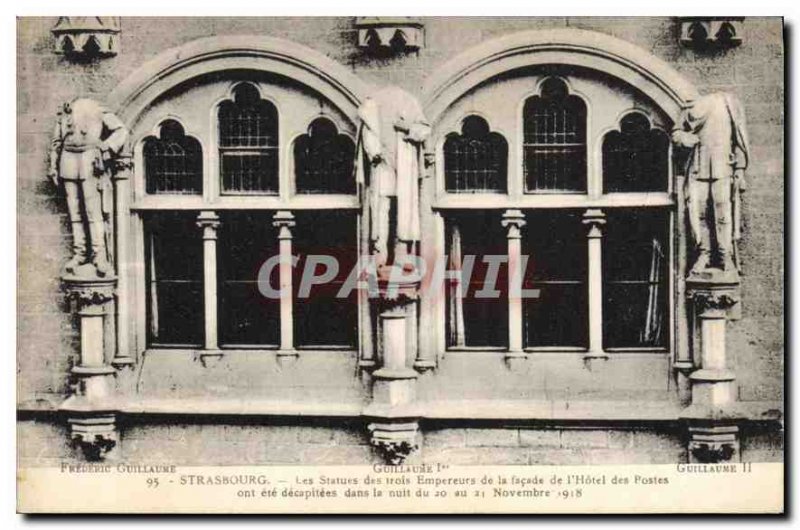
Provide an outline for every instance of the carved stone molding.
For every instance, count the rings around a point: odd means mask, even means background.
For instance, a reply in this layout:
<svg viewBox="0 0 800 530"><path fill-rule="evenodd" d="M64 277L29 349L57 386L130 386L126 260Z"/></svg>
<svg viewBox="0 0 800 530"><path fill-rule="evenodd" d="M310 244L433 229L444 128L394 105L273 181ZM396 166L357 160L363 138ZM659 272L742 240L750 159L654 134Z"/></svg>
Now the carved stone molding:
<svg viewBox="0 0 800 530"><path fill-rule="evenodd" d="M92 278L73 276L64 276L62 279L62 284L68 302L74 302L80 310L88 306L100 306L114 299L114 294L116 283L116 278Z"/></svg>
<svg viewBox="0 0 800 530"><path fill-rule="evenodd" d="M133 155L129 153L125 153L119 155L114 161L114 166L115 170L112 176L112 180L126 180L130 178L130 174L134 168L134 162Z"/></svg>
<svg viewBox="0 0 800 530"><path fill-rule="evenodd" d="M412 276L404 274L396 269L400 265L392 265L378 267L378 278L377 278L379 298L379 307L383 310L390 310L409 305L418 299L420 282Z"/></svg>
<svg viewBox="0 0 800 530"><path fill-rule="evenodd" d="M375 448L388 464L395 465L399 465L403 463L408 456L420 447L417 441L418 427L418 423L414 421L413 422L395 423L371 423L368 427L371 445Z"/></svg>
<svg viewBox="0 0 800 530"><path fill-rule="evenodd" d="M87 460L92 461L104 460L111 456L112 452L117 446L118 438L115 426L115 414L101 414L96 415L68 418L71 440L74 446L81 450Z"/></svg>
<svg viewBox="0 0 800 530"><path fill-rule="evenodd" d="M120 22L119 17L83 16L60 16L58 21L51 31L55 38L55 53L71 56L80 56L89 58L113 56L119 52L119 44Z"/></svg>
<svg viewBox="0 0 800 530"><path fill-rule="evenodd" d="M738 427L734 425L709 425L697 425L689 427L689 441L688 445L689 461L693 463L714 463L738 461L739 453Z"/></svg>
<svg viewBox="0 0 800 530"><path fill-rule="evenodd" d="M361 48L373 51L386 50L397 52L412 51L418 50L424 47L424 25L419 19L412 17L357 17L355 25L358 30L358 44Z"/></svg>
<svg viewBox="0 0 800 530"><path fill-rule="evenodd" d="M722 310L726 311L738 303L738 299L733 293L727 292L701 291L693 292L693 301L695 306L701 313L707 310Z"/></svg>
<svg viewBox="0 0 800 530"><path fill-rule="evenodd" d="M739 289L738 276L727 278L718 277L701 280L690 276L686 282L687 296L693 305L697 314L702 314L708 311L723 311L728 313L740 303L740 293Z"/></svg>
<svg viewBox="0 0 800 530"><path fill-rule="evenodd" d="M729 48L741 44L742 40L742 24L745 17L680 17L680 41L683 45L697 50L715 47L720 48Z"/></svg>

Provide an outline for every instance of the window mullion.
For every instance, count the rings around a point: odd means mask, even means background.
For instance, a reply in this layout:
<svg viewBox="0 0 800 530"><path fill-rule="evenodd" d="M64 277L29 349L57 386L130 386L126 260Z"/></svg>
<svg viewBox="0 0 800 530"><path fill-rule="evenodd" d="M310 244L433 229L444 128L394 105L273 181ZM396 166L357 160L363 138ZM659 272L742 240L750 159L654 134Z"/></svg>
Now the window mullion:
<svg viewBox="0 0 800 530"><path fill-rule="evenodd" d="M278 211L273 218L273 226L278 228L279 255L280 319L280 344L279 355L286 356L293 356L297 354L294 346L293 294L292 265L292 234L291 230L296 224L293 214L289 211Z"/></svg>
<svg viewBox="0 0 800 530"><path fill-rule="evenodd" d="M218 326L217 303L217 234L220 223L218 215L215 211L200 211L197 220L197 226L203 229L203 239L204 305L205 309L204 318L205 331L204 350L209 351L215 351L219 349L217 330Z"/></svg>
<svg viewBox="0 0 800 530"><path fill-rule="evenodd" d="M508 348L506 358L524 357L523 342L523 330L522 325L523 319L521 289L522 284L521 255L521 245L522 229L526 223L525 217L521 210L505 210L501 223L507 229L508 259Z"/></svg>
<svg viewBox="0 0 800 530"><path fill-rule="evenodd" d="M588 292L589 347L585 358L608 358L603 348L603 318L602 313L603 309L602 276L602 227L606 223L605 214L600 209L588 209L583 215L583 222L588 228L587 238L588 254Z"/></svg>

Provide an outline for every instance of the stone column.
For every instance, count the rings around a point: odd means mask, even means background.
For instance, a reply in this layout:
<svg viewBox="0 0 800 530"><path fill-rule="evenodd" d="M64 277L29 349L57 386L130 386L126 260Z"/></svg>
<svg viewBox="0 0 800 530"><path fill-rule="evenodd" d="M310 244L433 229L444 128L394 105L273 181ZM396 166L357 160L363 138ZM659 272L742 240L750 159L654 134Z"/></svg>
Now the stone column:
<svg viewBox="0 0 800 530"><path fill-rule="evenodd" d="M700 275L694 274L687 279L687 295L693 307L697 322L700 350L699 368L690 375L692 404L684 410L682 416L688 421L689 439L688 451L690 462L715 462L739 459L738 427L735 421L734 405L736 400L735 391L735 375L728 365L726 347L726 327L730 312L738 302L738 277L732 273L710 269Z"/></svg>
<svg viewBox="0 0 800 530"><path fill-rule="evenodd" d="M505 211L502 217L502 226L507 229L508 261L508 349L505 356L508 363L520 359L525 359L526 355L523 349L523 316L521 292L523 278L521 248L522 229L526 224L525 217L521 210L515 209Z"/></svg>
<svg viewBox="0 0 800 530"><path fill-rule="evenodd" d="M115 262L117 274L116 315L116 348L112 365L117 368L134 366L135 360L131 355L129 343L130 336L129 325L130 320L129 309L132 302L130 298L128 286L128 244L129 212L128 203L130 178L133 167L132 157L130 153L123 153L116 160L116 170L112 178L114 189L114 225L116 230L115 239Z"/></svg>
<svg viewBox="0 0 800 530"><path fill-rule="evenodd" d="M603 298L602 287L603 283L602 262L602 228L606 222L604 213L598 209L588 209L583 216L583 223L588 226L588 310L589 332L589 346L584 358L587 363L592 363L595 359L607 360L608 356L603 349L603 331L602 326Z"/></svg>
<svg viewBox="0 0 800 530"><path fill-rule="evenodd" d="M111 456L110 451L116 446L114 380L115 368L106 363L104 330L105 306L115 297L116 278L86 278L70 276L61 279L72 309L79 317L80 351L79 361L70 371L77 381L74 394L61 405L60 409L67 412L71 438L74 444L82 450L87 459L98 460Z"/></svg>
<svg viewBox="0 0 800 530"><path fill-rule="evenodd" d="M277 357L297 357L297 352L294 347L293 320L292 247L292 234L291 230L296 224L293 214L289 211L278 211L273 218L273 226L278 229L279 251L280 260L279 267L280 311L280 346Z"/></svg>
<svg viewBox="0 0 800 530"><path fill-rule="evenodd" d="M687 281L688 293L697 318L700 337L700 367L689 376L692 383L692 406L721 409L735 401L734 388L735 374L727 367L726 350L726 323L729 310L739 301L734 284L704 282L691 279Z"/></svg>
<svg viewBox="0 0 800 530"><path fill-rule="evenodd" d="M218 327L217 316L217 231L220 224L218 215L213 211L201 211L197 219L197 226L202 229L204 266L204 317L205 331L204 350L200 355L220 355L217 332Z"/></svg>
<svg viewBox="0 0 800 530"><path fill-rule="evenodd" d="M373 392L372 401L363 414L371 421L368 426L372 445L376 447L388 462L394 464L402 463L407 456L417 448L418 415L414 405L416 387L417 371L408 367L410 357L407 336L409 308L417 300L419 283L401 280L394 282L380 279L379 320L381 331L381 367L372 373L373 381Z"/></svg>
<svg viewBox="0 0 800 530"><path fill-rule="evenodd" d="M436 154L432 146L427 145L423 155L424 175L421 183L420 204L420 211L429 213L422 215L422 231L433 236L420 242L420 254L427 263L429 270L436 269L438 259L445 260L444 237L444 223L441 213L432 209L432 200L436 192L435 186ZM416 324L415 338L417 346L413 368L422 374L430 373L437 367L438 349L437 335L443 331L439 329L437 314L439 305L442 301L444 293L438 287L434 288L429 281L422 291L419 302L416 307L417 315L414 315ZM427 278L433 278L430 273Z"/></svg>

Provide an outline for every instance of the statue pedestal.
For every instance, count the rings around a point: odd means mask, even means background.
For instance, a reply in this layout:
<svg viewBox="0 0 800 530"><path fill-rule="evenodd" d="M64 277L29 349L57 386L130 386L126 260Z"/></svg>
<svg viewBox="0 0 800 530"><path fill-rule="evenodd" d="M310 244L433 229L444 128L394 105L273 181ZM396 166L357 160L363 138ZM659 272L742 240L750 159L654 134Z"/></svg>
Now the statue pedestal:
<svg viewBox="0 0 800 530"><path fill-rule="evenodd" d="M687 295L693 308L700 345L699 368L689 375L691 386L691 405L684 410L683 418L688 421L689 442L688 449L690 462L718 462L738 458L738 428L735 423L733 407L736 400L735 373L728 367L726 347L726 326L732 309L739 301L739 279L735 271L709 270L690 275L686 282Z"/></svg>
<svg viewBox="0 0 800 530"><path fill-rule="evenodd" d="M368 427L371 443L390 464L400 464L417 446L418 419L414 413L414 404L418 372L408 366L410 348L407 342L410 310L416 299L419 284L416 280L412 281L401 278L395 281L380 281L379 315L381 344L381 367L373 372L372 401L362 414L372 420Z"/></svg>
<svg viewBox="0 0 800 530"><path fill-rule="evenodd" d="M82 449L87 459L96 460L107 458L116 444L114 404L115 368L111 366L109 357L113 355L113 346L108 352L106 332L108 320L114 317L110 308L115 296L116 278L111 277L101 278L85 276L63 276L62 282L70 308L79 316L80 340L80 360L70 371L76 379L75 393L62 404L60 409L67 412L71 438L77 447Z"/></svg>

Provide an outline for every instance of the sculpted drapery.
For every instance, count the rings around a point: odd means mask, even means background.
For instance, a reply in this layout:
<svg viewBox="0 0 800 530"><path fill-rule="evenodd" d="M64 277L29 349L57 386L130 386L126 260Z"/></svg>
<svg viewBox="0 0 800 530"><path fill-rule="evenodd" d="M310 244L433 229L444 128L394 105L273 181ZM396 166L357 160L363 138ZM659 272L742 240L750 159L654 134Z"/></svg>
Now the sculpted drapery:
<svg viewBox="0 0 800 530"><path fill-rule="evenodd" d="M357 182L362 190L366 186L366 200L368 204L370 252L375 255L379 264L384 264L389 254L390 244L390 215L392 199L396 199L395 232L395 251L406 252L420 237L419 204L419 180L421 176L421 148L431 129L416 98L401 89L394 87L387 87L377 91L362 104L358 112L361 121L357 165Z"/></svg>
<svg viewBox="0 0 800 530"><path fill-rule="evenodd" d="M675 143L691 150L688 158L686 170L686 190L688 218L697 254L692 273L698 273L710 268L726 271L738 270L739 264L737 243L741 236L741 194L745 189L745 170L748 164L749 151L744 111L736 96L724 93L715 93L698 98L683 114L672 136Z"/></svg>
<svg viewBox="0 0 800 530"><path fill-rule="evenodd" d="M128 138L128 132L121 120L99 103L90 99L80 98L64 104L57 118L50 146L48 176L56 186L63 182L73 238L73 255L64 268L66 273L74 274L81 265L92 263L98 276L104 277L112 270L109 263L112 233L109 227L113 208L111 176L114 170L114 162Z"/></svg>

